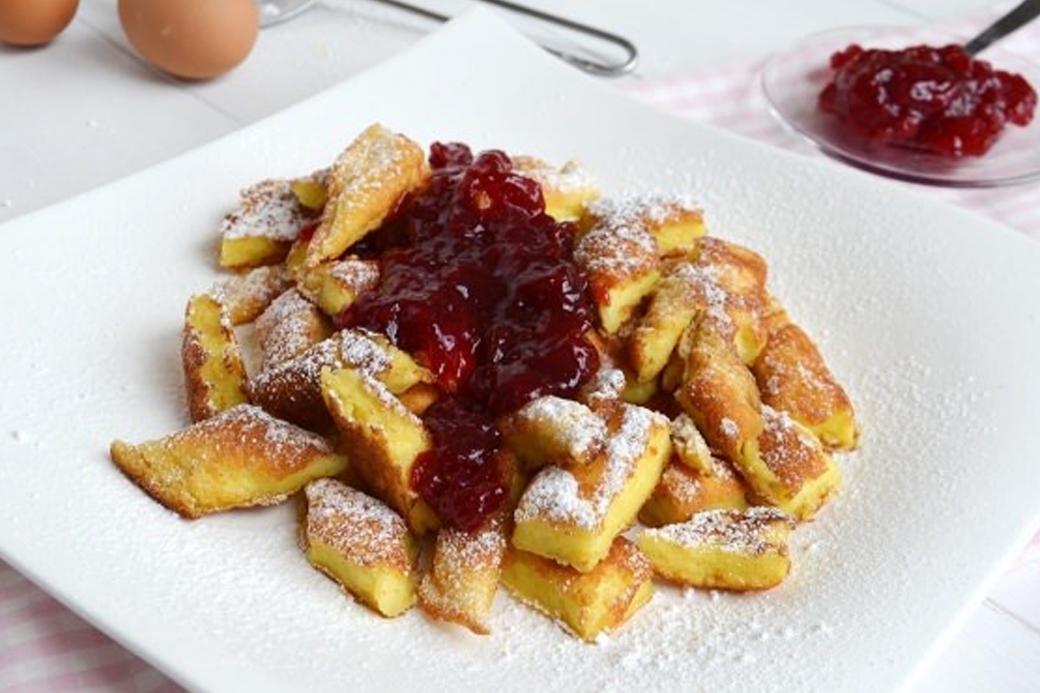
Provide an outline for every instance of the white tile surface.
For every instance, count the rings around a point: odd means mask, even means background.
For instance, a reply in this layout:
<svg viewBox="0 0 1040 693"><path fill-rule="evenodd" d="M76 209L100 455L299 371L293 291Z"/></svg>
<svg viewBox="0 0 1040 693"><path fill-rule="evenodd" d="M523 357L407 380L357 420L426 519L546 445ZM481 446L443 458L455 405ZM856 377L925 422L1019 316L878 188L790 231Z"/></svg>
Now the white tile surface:
<svg viewBox="0 0 1040 693"><path fill-rule="evenodd" d="M0 47L0 222L136 171L236 128L238 123L146 69L81 22L75 22L52 45L35 51Z"/></svg>
<svg viewBox="0 0 1040 693"><path fill-rule="evenodd" d="M528 4L627 36L639 46L642 56L637 75L651 77L762 53L780 47L810 32L847 23L904 23L913 19L905 12L871 0L845 0L840 6L818 0L792 0L781 5L769 0L745 0L739 3L689 2L685 0L656 0L651 11L634 12L631 0L599 0L594 3L535 1ZM264 31L252 57L234 73L213 82L183 86L244 121L252 121L325 88L400 51L437 26L432 22L370 0L329 0L293 21ZM115 0L94 0L80 16L117 42L126 45L114 11ZM564 32L534 28L530 21L507 13L508 17L540 38L549 36L560 46L586 40ZM469 0L417 0L417 4L452 16L475 4ZM684 21L667 21L668 17L682 17ZM595 42L582 44L600 48Z"/></svg>
<svg viewBox="0 0 1040 693"><path fill-rule="evenodd" d="M1000 2L994 2L990 0L879 0L885 4L910 12L919 17L940 21L953 19L981 11L985 11L995 6L1007 6L1016 4L1007 0Z"/></svg>
<svg viewBox="0 0 1040 693"><path fill-rule="evenodd" d="M348 11L320 5L297 19L262 31L254 50L248 60L231 73L210 82L179 82L180 89L245 123L257 120L322 90L406 48L424 34L425 22L397 13L398 19L373 19L364 7L356 11ZM81 18L128 52L132 51L119 25L114 0L95 0L81 12Z"/></svg>
<svg viewBox="0 0 1040 693"><path fill-rule="evenodd" d="M233 73L208 83L188 83L166 77L140 63L123 36L115 10L116 0L83 0L76 22L50 47L34 51L3 50L0 54L0 89L20 95L16 107L0 109L0 223L163 160L293 104L405 49L434 26L431 22L368 0L329 0L297 20L264 31L251 58ZM630 36L643 52L638 76L650 77L750 56L781 47L805 33L840 24L912 21L909 14L874 0L846 0L839 5L821 0L793 0L780 4L766 0L721 3L659 0L634 12L632 0L599 0L595 3L538 1L533 4ZM424 0L426 6L452 15L473 4L470 0Z"/></svg>

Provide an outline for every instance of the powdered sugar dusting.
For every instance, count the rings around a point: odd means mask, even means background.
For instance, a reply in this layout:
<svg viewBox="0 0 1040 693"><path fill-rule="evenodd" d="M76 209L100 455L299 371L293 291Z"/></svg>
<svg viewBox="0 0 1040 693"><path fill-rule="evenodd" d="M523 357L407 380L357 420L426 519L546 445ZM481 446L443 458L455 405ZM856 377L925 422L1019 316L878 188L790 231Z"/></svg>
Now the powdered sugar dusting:
<svg viewBox="0 0 1040 693"><path fill-rule="evenodd" d="M624 372L616 368L601 368L589 382L584 385L578 397L590 407L596 408L601 405L619 401L626 384L626 378Z"/></svg>
<svg viewBox="0 0 1040 693"><path fill-rule="evenodd" d="M671 437L674 449L682 460L698 460L697 468L707 467L707 462L712 459L711 452L707 443L693 421L687 414L683 413L671 421Z"/></svg>
<svg viewBox="0 0 1040 693"><path fill-rule="evenodd" d="M506 547L506 540L499 521L491 521L472 533L452 528L441 529L437 537L438 560L444 560L456 568L458 577L481 570L497 569Z"/></svg>
<svg viewBox="0 0 1040 693"><path fill-rule="evenodd" d="M567 194L588 190L594 190L596 186L590 174L579 161L571 160L558 169L552 169L547 178L547 183L555 189Z"/></svg>
<svg viewBox="0 0 1040 693"><path fill-rule="evenodd" d="M486 620L489 607L497 586L500 568L507 546L503 515L497 515L478 529L470 533L452 528L443 528L438 532L432 566L419 585L418 590L421 603L439 617L462 623L480 632L488 632Z"/></svg>
<svg viewBox="0 0 1040 693"><path fill-rule="evenodd" d="M644 225L637 220L631 222L606 219L599 222L579 240L574 253L575 260L582 268L591 273L601 273L609 277L622 277L636 275L656 267L659 253L656 239L648 232Z"/></svg>
<svg viewBox="0 0 1040 693"><path fill-rule="evenodd" d="M562 194L571 194L595 189L595 185L589 173L578 161L573 160L566 162L562 167L557 168L538 158L527 156L516 156L511 157L517 172L535 180L544 187Z"/></svg>
<svg viewBox="0 0 1040 693"><path fill-rule="evenodd" d="M779 543L771 531L777 524L785 524L791 528L795 522L787 515L774 507L756 506L743 511L731 510L709 510L695 514L689 521L660 528L646 530L644 534L671 542L688 549L713 548L745 555L759 555L769 552L786 552L786 542Z"/></svg>
<svg viewBox="0 0 1040 693"><path fill-rule="evenodd" d="M242 191L239 208L225 217L220 226L220 233L224 239L235 239L249 237L262 237L279 241L292 242L296 239L307 218L307 214L292 191L289 180L265 180Z"/></svg>
<svg viewBox="0 0 1040 693"><path fill-rule="evenodd" d="M275 364L289 360L310 348L316 341L313 334L314 326L323 320L317 308L306 299L296 288L287 291L273 301L257 320L256 327L263 355L263 370Z"/></svg>
<svg viewBox="0 0 1040 693"><path fill-rule="evenodd" d="M691 299L695 301L704 312L704 317L725 333L734 330L728 307L737 299L720 284L720 273L717 267L710 265L681 262L674 269L672 275L676 280L685 284Z"/></svg>
<svg viewBox="0 0 1040 693"><path fill-rule="evenodd" d="M306 531L309 542L318 541L334 549L356 564L367 567L390 565L406 570L410 568L410 560L405 549L408 530L402 518L380 501L333 479L319 479L308 484L305 490L308 506Z"/></svg>
<svg viewBox="0 0 1040 693"><path fill-rule="evenodd" d="M603 475L593 489L583 494L576 478L568 471L552 466L540 471L523 495L515 515L516 522L538 520L573 524L586 530L594 530L606 515L611 503L620 493L635 470L635 463L647 449L652 427L665 425L669 422L664 416L642 407L626 405L619 428L610 439L606 449Z"/></svg>
<svg viewBox="0 0 1040 693"><path fill-rule="evenodd" d="M783 382L797 383L802 387L815 391L821 391L834 386L833 382L824 379L816 369L810 368L802 361L787 362L778 359L769 363L774 372L761 385L763 395L769 397L779 397L782 392Z"/></svg>
<svg viewBox="0 0 1040 693"><path fill-rule="evenodd" d="M330 173L330 178L354 195L361 196L383 188L386 181L397 181L404 176L405 167L413 153L408 145L413 144L404 137L390 132L381 126L373 126L367 130L349 147L339 155ZM359 169L363 162L365 170Z"/></svg>
<svg viewBox="0 0 1040 693"><path fill-rule="evenodd" d="M234 324L240 324L254 320L276 297L285 292L289 284L282 267L277 265L258 267L246 272L215 282L208 293L226 308Z"/></svg>
<svg viewBox="0 0 1040 693"><path fill-rule="evenodd" d="M700 208L692 198L686 195L655 192L642 192L625 195L619 198L605 198L589 203L588 212L608 225L625 226L640 224L661 225L683 214L692 213L701 214Z"/></svg>
<svg viewBox="0 0 1040 693"><path fill-rule="evenodd" d="M738 478L738 475L731 463L724 459L713 455L710 459L711 465L712 475L716 477L728 479Z"/></svg>
<svg viewBox="0 0 1040 693"><path fill-rule="evenodd" d="M318 435L272 416L259 407L248 404L241 404L195 424L188 429L164 439L166 448L175 450L184 436L212 440L217 447L229 442L243 449L261 448L267 457L276 462L283 462L289 466L302 454L320 453L325 454L333 452L331 446L325 439ZM227 438L231 432L235 433L233 439Z"/></svg>
<svg viewBox="0 0 1040 693"><path fill-rule="evenodd" d="M387 352L364 331L353 329L347 329L340 333L341 346L340 350L343 363L370 377L376 377L388 370L391 365L391 359Z"/></svg>
<svg viewBox="0 0 1040 693"><path fill-rule="evenodd" d="M834 413L834 408L842 403L851 406L843 389L830 372L808 335L796 325L789 324L772 335L754 368L764 400L775 407L789 411L800 420L820 422L828 418Z"/></svg>
<svg viewBox="0 0 1040 693"><path fill-rule="evenodd" d="M273 365L263 370L250 380L251 391L286 391L304 389L311 387L318 388L321 371L324 367L335 368L342 366L341 343L341 332L313 346L303 353L293 358Z"/></svg>
<svg viewBox="0 0 1040 693"><path fill-rule="evenodd" d="M578 481L569 471L551 465L541 470L532 481L524 493L515 513L515 521L519 523L542 519L569 524L588 529L594 528L598 521L592 503L581 497Z"/></svg>
<svg viewBox="0 0 1040 693"><path fill-rule="evenodd" d="M659 483L659 487L663 488L669 496L673 497L682 504L688 505L696 501L702 493L702 485L699 476L695 476L688 468L673 464L669 464L664 470Z"/></svg>
<svg viewBox="0 0 1040 693"><path fill-rule="evenodd" d="M370 290L375 287L379 280L380 276L379 266L377 262L355 258L346 258L331 265L329 275L336 281L356 295L359 295Z"/></svg>
<svg viewBox="0 0 1040 693"><path fill-rule="evenodd" d="M363 370L357 370L359 375L372 394L378 398L381 403L385 408L394 412L399 416L407 418L417 426L422 426L422 420L407 408L389 389L386 385L374 375Z"/></svg>
<svg viewBox="0 0 1040 693"><path fill-rule="evenodd" d="M543 396L532 401L519 410L515 415L518 419L532 422L559 432L561 437L557 442L565 448L567 456L576 462L589 461L608 437L608 430L605 422L586 406L578 402L554 396Z"/></svg>
<svg viewBox="0 0 1040 693"><path fill-rule="evenodd" d="M785 412L777 410L764 404L761 409L764 428L759 440L761 457L771 471L785 483L796 488L800 487L807 478L814 478L825 471L825 456L819 441L812 432L799 425Z"/></svg>
<svg viewBox="0 0 1040 693"><path fill-rule="evenodd" d="M417 596L422 607L439 619L456 622L482 634L490 632L487 619L498 584L499 574L507 543L500 518L474 532L466 532L451 528L443 528L438 532L433 563L417 587Z"/></svg>
<svg viewBox="0 0 1040 693"><path fill-rule="evenodd" d="M815 445L815 439L795 423L793 419L785 412L777 410L768 405L762 405L761 411L765 428L771 430L795 433L800 436L805 444L810 445Z"/></svg>

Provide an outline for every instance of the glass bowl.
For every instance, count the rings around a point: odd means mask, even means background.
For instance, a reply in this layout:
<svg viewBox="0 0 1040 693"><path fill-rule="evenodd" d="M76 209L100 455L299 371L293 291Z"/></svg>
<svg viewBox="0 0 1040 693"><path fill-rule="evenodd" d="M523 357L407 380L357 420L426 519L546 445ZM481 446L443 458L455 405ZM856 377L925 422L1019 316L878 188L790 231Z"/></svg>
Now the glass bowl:
<svg viewBox="0 0 1040 693"><path fill-rule="evenodd" d="M260 14L261 26L266 27L272 26L288 20L308 9L314 4L316 0L256 0Z"/></svg>
<svg viewBox="0 0 1040 693"><path fill-rule="evenodd" d="M995 145L983 156L952 159L920 151L875 143L846 131L836 118L817 111L817 97L830 78L830 55L855 42L867 48L903 48L916 44L940 45L965 42L966 38L926 27L872 26L845 28L813 34L803 39L789 49L770 58L762 73L762 86L772 112L786 128L837 160L877 174L922 184L963 188L997 187L1024 183L1040 179L1040 112L1027 127L1008 125ZM1040 66L1003 49L997 44L979 55L999 69L1022 74L1035 89L1040 89Z"/></svg>

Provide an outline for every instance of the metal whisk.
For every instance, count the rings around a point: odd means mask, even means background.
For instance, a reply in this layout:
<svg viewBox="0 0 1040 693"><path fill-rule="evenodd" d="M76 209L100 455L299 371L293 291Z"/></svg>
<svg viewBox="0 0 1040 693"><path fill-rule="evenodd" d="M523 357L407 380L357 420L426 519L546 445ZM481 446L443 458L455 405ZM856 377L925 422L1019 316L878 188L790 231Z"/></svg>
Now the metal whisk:
<svg viewBox="0 0 1040 693"><path fill-rule="evenodd" d="M601 62L542 44L545 50L563 60L589 73L601 76L618 76L631 72L638 64L638 48L625 37L553 14L520 5L508 0L478 0L485 3L593 38L618 47L624 52L625 58L618 62ZM316 4L317 0L258 0L261 12L261 26L267 27L292 19ZM441 23L451 20L450 16L398 0L371 0L416 14Z"/></svg>

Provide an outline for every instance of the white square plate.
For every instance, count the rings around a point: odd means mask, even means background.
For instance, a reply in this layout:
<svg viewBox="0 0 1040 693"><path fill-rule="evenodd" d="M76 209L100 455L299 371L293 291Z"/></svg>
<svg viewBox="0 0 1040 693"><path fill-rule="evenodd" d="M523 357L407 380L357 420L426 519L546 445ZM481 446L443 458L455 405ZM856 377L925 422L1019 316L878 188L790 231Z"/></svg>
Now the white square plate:
<svg viewBox="0 0 1040 693"><path fill-rule="evenodd" d="M1040 247L998 225L836 165L807 160L650 111L551 59L484 11L453 23L404 56L239 133L138 175L4 226L0 262L0 554L61 599L182 682L199 691L537 690L883 691L903 685L1029 532L1040 508L1040 357ZM154 438L185 424L178 347L185 298L214 280L215 227L240 188L263 177L292 175L325 164L366 124L378 120L425 143L437 138L585 162L608 191L638 188L680 189L700 196L715 234L751 245L770 259L773 290L816 338L856 403L865 430L862 451L843 460L847 488L826 511L793 538L794 572L782 587L760 596L721 596L663 588L631 624L594 647L577 643L546 619L499 595L492 637L480 638L431 623L417 610L396 621L381 620L343 596L301 557L289 506L183 521L145 498L106 459L109 440Z"/></svg>

